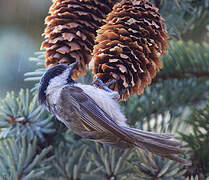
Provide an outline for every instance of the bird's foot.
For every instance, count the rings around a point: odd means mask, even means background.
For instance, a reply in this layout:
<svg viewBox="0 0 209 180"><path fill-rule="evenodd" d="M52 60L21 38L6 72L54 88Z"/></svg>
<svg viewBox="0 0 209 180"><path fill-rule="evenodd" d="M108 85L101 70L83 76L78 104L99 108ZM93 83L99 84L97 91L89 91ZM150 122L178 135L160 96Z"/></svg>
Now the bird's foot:
<svg viewBox="0 0 209 180"><path fill-rule="evenodd" d="M118 81L114 79L106 83L103 83L102 80L101 80L97 77L96 76L96 80L92 82L92 86L94 84L106 91L109 92L109 96L110 95L112 99L117 100L120 98L120 94L117 92L112 90L107 86L109 86L115 83L116 82Z"/></svg>
<svg viewBox="0 0 209 180"><path fill-rule="evenodd" d="M100 80L97 76L95 80L95 81L92 82L92 85L94 85L94 84L108 92L113 92L113 90L112 90L107 86L109 86L117 81L115 80L113 80L109 82L105 83L104 84L102 80Z"/></svg>

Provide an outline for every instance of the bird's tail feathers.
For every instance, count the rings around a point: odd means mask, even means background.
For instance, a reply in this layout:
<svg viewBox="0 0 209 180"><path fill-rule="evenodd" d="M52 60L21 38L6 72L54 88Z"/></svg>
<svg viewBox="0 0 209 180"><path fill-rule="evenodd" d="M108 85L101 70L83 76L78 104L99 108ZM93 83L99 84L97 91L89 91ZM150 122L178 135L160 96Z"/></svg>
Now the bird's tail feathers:
<svg viewBox="0 0 209 180"><path fill-rule="evenodd" d="M158 138L170 139L174 137L176 135L169 133L156 133L145 131L139 129L133 128L127 126L123 128L127 129L125 130L132 131L134 133L145 135L150 136L154 136L155 138L159 137Z"/></svg>
<svg viewBox="0 0 209 180"><path fill-rule="evenodd" d="M190 163L186 160L182 158L177 156L177 154L184 154L186 150L182 150L179 146L182 144L180 142L173 140L170 139L175 136L172 134L155 133L147 132L137 129L128 127L124 127L124 128L130 136L132 136L135 140L135 146L136 146L145 150L147 150L151 152L166 158L185 164L189 164Z"/></svg>

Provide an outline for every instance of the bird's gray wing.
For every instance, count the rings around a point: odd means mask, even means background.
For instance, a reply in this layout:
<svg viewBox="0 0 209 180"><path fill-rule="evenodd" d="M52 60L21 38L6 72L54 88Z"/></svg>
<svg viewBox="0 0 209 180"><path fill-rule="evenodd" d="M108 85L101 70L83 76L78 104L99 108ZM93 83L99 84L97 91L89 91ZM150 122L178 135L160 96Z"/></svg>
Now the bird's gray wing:
<svg viewBox="0 0 209 180"><path fill-rule="evenodd" d="M145 132L134 130L130 128L122 127L118 126L109 115L100 108L93 99L86 94L81 88L73 86L68 86L63 89L62 93L66 95L65 99L66 103L72 105L72 99L75 106L79 107L79 111L81 115L80 118L85 124L92 128L96 136L98 132L100 137L96 139L107 143L109 141L111 145L119 145L124 144L126 148L130 145L134 145L141 148L149 151L158 155L186 164L186 160L183 159L175 155L180 153L182 154L185 152L177 146L181 145L175 141L168 140L173 136L161 136ZM109 140L106 136L110 135L114 135ZM116 142L119 138L120 142ZM115 137L115 139L112 138Z"/></svg>
<svg viewBox="0 0 209 180"><path fill-rule="evenodd" d="M84 124L93 129L96 131L104 131L104 132L108 131L120 138L130 143L131 143L135 144L135 140L134 137L130 136L124 129L116 124L110 116L99 107L95 101L84 92L81 88L74 86L67 86L65 87L64 87L61 94L65 95L64 99L66 104L70 104L74 103L73 107L74 106L78 106L81 108L77 110L79 110L81 114L80 118L81 118L84 123Z"/></svg>

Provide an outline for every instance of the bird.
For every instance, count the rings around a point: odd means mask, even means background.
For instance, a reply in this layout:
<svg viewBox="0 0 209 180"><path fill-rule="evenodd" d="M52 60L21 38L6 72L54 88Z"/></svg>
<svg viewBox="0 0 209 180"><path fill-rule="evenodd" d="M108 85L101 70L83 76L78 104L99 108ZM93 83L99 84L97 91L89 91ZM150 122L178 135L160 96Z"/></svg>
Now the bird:
<svg viewBox="0 0 209 180"><path fill-rule="evenodd" d="M183 164L190 164L187 160L179 156L180 154L184 154L185 150L181 149L181 143L172 139L175 135L168 133L158 133L150 132L130 127L126 122L127 120L119 105L118 100L120 97L119 93L108 88L108 86L97 78L91 85L79 83L72 79L73 70L77 67L77 62L70 65L64 64L58 64L46 71L41 78L38 93L38 102L42 105L60 121L65 124L66 127L71 129L76 134L84 138L105 144L113 147L126 149L127 148L140 148L165 158L176 161Z"/></svg>

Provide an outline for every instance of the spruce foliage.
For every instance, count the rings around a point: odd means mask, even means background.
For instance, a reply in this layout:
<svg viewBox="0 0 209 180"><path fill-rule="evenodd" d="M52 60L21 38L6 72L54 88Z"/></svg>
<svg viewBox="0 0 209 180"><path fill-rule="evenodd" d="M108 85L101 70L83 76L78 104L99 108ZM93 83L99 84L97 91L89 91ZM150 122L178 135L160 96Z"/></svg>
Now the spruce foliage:
<svg viewBox="0 0 209 180"><path fill-rule="evenodd" d="M31 180L35 179L70 180L115 180L134 179L161 180L173 180L196 179L203 180L209 178L209 98L209 41L208 30L209 0L191 0L181 1L177 0L173 1L167 0L152 0L160 9L161 15L166 19L165 24L170 38L168 52L162 57L163 68L152 82L150 86L146 88L143 94L139 96L135 95L125 102L121 102L121 107L127 117L129 126L155 132L171 132L176 134L176 138L184 144L183 148L188 151L184 158L192 161L192 166L188 167L137 149L127 150L118 149L85 140L74 134L54 118L39 105L36 98L40 78L47 69L45 66L45 51L35 53L34 57L29 60L38 67L32 72L25 73L26 78L25 81L34 81L34 88L30 90L20 90L19 94L15 96L14 92L8 92L5 98L0 101L0 179L5 180ZM85 77L78 78L80 82L89 84L92 80L92 75L90 70Z"/></svg>

